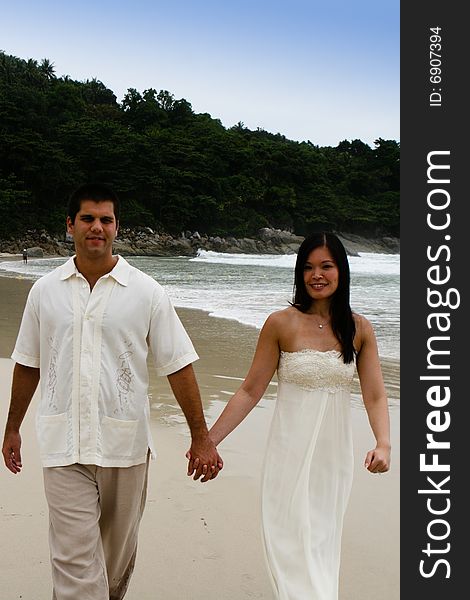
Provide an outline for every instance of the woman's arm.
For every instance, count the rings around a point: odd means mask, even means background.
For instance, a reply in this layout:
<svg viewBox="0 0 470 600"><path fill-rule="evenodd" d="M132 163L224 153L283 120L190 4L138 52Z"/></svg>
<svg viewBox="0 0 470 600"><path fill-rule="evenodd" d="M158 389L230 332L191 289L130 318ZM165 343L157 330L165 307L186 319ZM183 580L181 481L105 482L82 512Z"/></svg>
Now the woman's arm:
<svg viewBox="0 0 470 600"><path fill-rule="evenodd" d="M230 433L236 428L260 400L273 376L278 364L280 351L279 346L279 323L280 317L278 313L273 313L266 321L260 333L252 364L243 383L229 401L221 414L208 433L216 446Z"/></svg>
<svg viewBox="0 0 470 600"><path fill-rule="evenodd" d="M372 326L368 320L363 317L358 317L357 322L360 341L360 346L357 357L357 367L364 404L367 412L370 425L376 440L376 447L367 453L364 466L370 471L375 473L388 471L390 467L390 425L388 407L388 401L383 380L376 339Z"/></svg>

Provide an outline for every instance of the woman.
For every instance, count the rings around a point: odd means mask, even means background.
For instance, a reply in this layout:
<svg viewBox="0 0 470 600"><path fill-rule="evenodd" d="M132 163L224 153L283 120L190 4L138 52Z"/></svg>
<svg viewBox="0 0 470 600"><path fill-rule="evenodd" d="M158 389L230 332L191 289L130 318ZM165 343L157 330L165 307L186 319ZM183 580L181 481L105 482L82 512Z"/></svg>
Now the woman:
<svg viewBox="0 0 470 600"><path fill-rule="evenodd" d="M339 239L332 233L315 233L304 240L299 249L295 269L294 299L291 306L270 315L261 330L253 362L246 378L211 429L210 436L217 445L241 422L262 397L277 368L278 394L265 457L262 490L262 523L267 562L279 600L336 600L338 596L340 549L343 519L351 487L353 471L353 455L350 416L350 388L355 368L359 376L364 403L377 445L365 455L365 466L371 473L383 473L390 468L390 444L388 404L383 382L376 341L372 326L366 318L352 312L349 303L350 283L349 266L345 250ZM196 466L190 462L190 475Z"/></svg>

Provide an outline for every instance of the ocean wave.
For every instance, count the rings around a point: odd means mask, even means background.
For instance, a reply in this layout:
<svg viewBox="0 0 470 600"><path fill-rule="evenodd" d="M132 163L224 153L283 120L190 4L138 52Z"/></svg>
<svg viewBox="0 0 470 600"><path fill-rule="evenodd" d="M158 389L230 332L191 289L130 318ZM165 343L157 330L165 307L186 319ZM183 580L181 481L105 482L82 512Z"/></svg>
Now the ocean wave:
<svg viewBox="0 0 470 600"><path fill-rule="evenodd" d="M289 268L293 268L295 264L296 255L282 255L260 254L246 254L220 253L213 251L208 251L199 249L196 257L189 259L192 262L201 262L219 264L258 266L269 266Z"/></svg>
<svg viewBox="0 0 470 600"><path fill-rule="evenodd" d="M246 254L221 253L213 251L208 251L199 249L196 257L189 259L192 262L246 266L276 267L293 269L295 266L296 258L295 254L286 255ZM395 255L374 253L359 253L359 256L353 256L349 257L350 268L352 273L361 273L394 275L399 274L399 255Z"/></svg>

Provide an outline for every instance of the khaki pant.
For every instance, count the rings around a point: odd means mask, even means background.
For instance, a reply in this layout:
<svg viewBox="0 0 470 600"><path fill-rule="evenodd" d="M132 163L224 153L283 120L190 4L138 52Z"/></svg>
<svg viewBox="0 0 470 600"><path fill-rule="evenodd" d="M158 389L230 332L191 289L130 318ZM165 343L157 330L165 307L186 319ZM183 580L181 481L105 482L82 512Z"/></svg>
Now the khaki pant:
<svg viewBox="0 0 470 600"><path fill-rule="evenodd" d="M137 546L138 530L146 499L148 464L148 459L146 464L125 468L104 467L75 464L69 466L44 468L44 483L50 518L49 539L52 570L53 600L120 600L124 597L134 568Z"/></svg>

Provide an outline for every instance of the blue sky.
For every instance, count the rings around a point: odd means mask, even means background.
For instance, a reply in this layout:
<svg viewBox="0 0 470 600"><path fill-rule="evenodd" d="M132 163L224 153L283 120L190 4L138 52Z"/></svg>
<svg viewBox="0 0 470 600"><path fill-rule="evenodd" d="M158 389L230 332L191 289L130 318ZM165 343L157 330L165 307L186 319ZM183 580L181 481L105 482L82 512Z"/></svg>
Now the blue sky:
<svg viewBox="0 0 470 600"><path fill-rule="evenodd" d="M177 98L186 98L197 112L207 112L229 127L241 121L252 130L259 127L295 140L308 140L319 146L334 146L344 139L360 139L371 146L377 137L399 140L399 0L225 0L183 0L173 3L169 0L95 1L84 0L72 3L56 0L9 2L2 0L0 4L0 49L21 58L49 59L54 63L57 76L66 75L78 80L97 78L113 91L120 102L128 88L133 87L141 92L148 88L167 89Z"/></svg>

